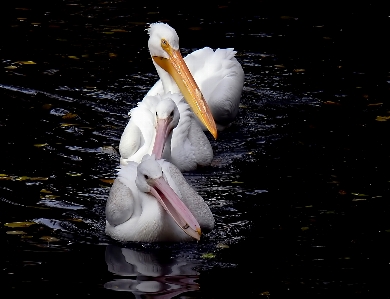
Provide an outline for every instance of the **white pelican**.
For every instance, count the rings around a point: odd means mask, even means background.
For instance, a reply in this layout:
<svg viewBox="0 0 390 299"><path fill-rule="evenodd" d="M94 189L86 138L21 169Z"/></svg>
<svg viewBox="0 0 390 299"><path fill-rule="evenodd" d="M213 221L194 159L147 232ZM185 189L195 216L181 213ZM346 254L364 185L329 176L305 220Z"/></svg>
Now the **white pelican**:
<svg viewBox="0 0 390 299"><path fill-rule="evenodd" d="M145 155L140 164L130 162L121 168L111 188L106 207L106 234L112 238L121 241L136 241L147 242L200 240L201 230L208 232L214 228L214 218L207 204L186 181L179 170L172 164L163 160L156 160L154 156Z"/></svg>
<svg viewBox="0 0 390 299"><path fill-rule="evenodd" d="M244 72L240 64L235 57L236 52L232 48L224 49L218 49L215 51L208 47L195 51L187 56L183 59L180 53L179 46L179 38L175 30L165 23L152 23L148 29L149 35L148 47L154 64L159 75L160 79L151 89L147 95L154 95L164 93L170 91L174 93L181 92L195 113L199 118L205 127L212 133L215 138L217 133L213 131L212 125L207 122L210 118L207 114L207 105L202 101L206 100L210 109L218 130L222 130L230 125L235 118L238 112L240 99L244 81Z"/></svg>
<svg viewBox="0 0 390 299"><path fill-rule="evenodd" d="M131 117L122 135L119 146L121 158L121 164L124 165L129 161L133 161L139 163L145 154L155 154L157 159L164 158L178 167L180 171L190 171L195 169L199 166L206 166L210 165L213 158L213 151L210 143L181 94L177 93L174 94L168 93L162 96L158 95L154 96L147 96L134 108L130 112Z"/></svg>

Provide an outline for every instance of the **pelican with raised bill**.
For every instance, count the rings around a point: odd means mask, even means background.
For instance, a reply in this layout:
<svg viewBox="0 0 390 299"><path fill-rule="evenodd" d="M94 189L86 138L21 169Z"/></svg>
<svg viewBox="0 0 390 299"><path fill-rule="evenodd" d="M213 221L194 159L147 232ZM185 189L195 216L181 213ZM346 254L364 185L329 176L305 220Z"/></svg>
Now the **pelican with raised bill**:
<svg viewBox="0 0 390 299"><path fill-rule="evenodd" d="M133 161L139 163L145 154L155 154L157 159L164 158L178 167L180 171L190 171L195 169L199 166L207 166L211 164L213 157L213 151L209 141L196 120L188 105L184 100L182 94L178 93L173 94L167 93L163 95L147 96L134 108L130 112L131 117L121 137L119 147L121 164L126 165L128 161Z"/></svg>
<svg viewBox="0 0 390 299"><path fill-rule="evenodd" d="M164 160L156 160L154 156L145 155L140 164L133 162L121 167L110 191L106 206L106 234L112 238L121 241L162 242L199 240L202 232L210 232L214 227L214 218L208 206L203 199L186 181L179 170L172 164Z"/></svg>
<svg viewBox="0 0 390 299"><path fill-rule="evenodd" d="M167 24L163 23L152 23L148 29L149 35L148 47L154 64L159 75L160 79L151 89L147 95L153 95L166 93L170 91L174 93L181 92L201 122L212 134L216 138L217 134L216 129L222 130L229 126L233 122L237 115L244 82L244 72L241 65L235 57L236 52L232 48L212 50L211 48L207 47L197 50L188 55L183 59L179 49L179 38L175 30Z"/></svg>

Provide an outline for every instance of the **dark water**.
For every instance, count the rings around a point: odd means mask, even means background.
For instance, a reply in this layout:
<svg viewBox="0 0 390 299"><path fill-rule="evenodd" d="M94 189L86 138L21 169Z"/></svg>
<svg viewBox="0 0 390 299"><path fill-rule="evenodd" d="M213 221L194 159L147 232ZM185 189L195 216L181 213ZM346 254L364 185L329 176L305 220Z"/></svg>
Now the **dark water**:
<svg viewBox="0 0 390 299"><path fill-rule="evenodd" d="M1 158L0 171L1 281L4 293L40 296L72 296L99 295L132 298L211 298L375 296L386 297L390 259L390 177L389 168L390 80L387 39L389 18L375 5L368 3L346 8L338 2L314 3L302 1L261 1L254 7L249 1L201 2L197 5L177 8L171 3L131 3L127 1L52 1L44 4L39 1L10 1L2 6L2 40L0 44L0 114ZM212 166L185 174L187 179L207 201L217 221L215 230L198 243L178 244L118 244L104 235L104 206L118 160L109 150L117 147L127 119L127 113L144 95L158 78L148 55L146 25L156 21L166 21L178 31L183 55L202 47L234 47L246 74L241 109L236 123L212 142L215 158Z"/></svg>

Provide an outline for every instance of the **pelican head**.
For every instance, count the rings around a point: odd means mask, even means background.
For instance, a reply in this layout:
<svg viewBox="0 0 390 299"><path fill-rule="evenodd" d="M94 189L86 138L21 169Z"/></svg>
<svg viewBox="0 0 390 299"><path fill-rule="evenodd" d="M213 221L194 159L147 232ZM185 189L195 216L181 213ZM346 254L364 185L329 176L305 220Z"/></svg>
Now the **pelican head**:
<svg viewBox="0 0 390 299"><path fill-rule="evenodd" d="M169 59L169 56L166 50L168 48L168 44L173 50L179 51L179 38L174 28L173 28L167 24L163 23L152 23L148 29L149 37L148 45L150 53L152 57L157 56Z"/></svg>
<svg viewBox="0 0 390 299"><path fill-rule="evenodd" d="M161 100L156 107L156 133L154 145L152 153L156 155L156 159L161 159L165 144L170 134L172 134L172 130L179 124L180 114L176 104L171 98L166 98Z"/></svg>
<svg viewBox="0 0 390 299"><path fill-rule="evenodd" d="M157 199L164 209L173 219L180 228L188 235L198 240L200 239L201 232L200 225L191 212L165 180L161 166L156 160L154 155L145 155L137 169L137 174L135 183L139 190L143 192L151 195Z"/></svg>
<svg viewBox="0 0 390 299"><path fill-rule="evenodd" d="M165 92L168 92L167 82L162 75L161 69L168 73L174 81L195 114L216 139L217 137L217 128L209 107L200 90L181 55L179 48L179 38L175 30L167 24L161 23L152 23L148 29L149 37L148 46L155 66L161 78Z"/></svg>

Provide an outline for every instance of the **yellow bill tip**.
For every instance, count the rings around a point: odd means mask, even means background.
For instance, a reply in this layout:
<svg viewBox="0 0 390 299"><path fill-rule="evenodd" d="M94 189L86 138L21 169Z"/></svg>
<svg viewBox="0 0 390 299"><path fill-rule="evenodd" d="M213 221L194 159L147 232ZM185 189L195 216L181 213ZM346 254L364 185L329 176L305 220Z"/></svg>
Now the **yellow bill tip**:
<svg viewBox="0 0 390 299"><path fill-rule="evenodd" d="M211 133L215 140L216 138L217 140L217 130L213 130L209 132L211 132Z"/></svg>

